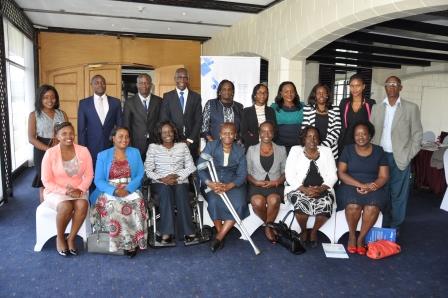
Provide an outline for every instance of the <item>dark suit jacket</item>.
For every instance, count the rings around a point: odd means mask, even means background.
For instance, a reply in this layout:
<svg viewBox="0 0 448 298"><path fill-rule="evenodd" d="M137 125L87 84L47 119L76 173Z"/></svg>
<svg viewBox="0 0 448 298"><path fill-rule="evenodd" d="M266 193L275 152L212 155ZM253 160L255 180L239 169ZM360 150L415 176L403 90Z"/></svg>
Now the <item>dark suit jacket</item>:
<svg viewBox="0 0 448 298"><path fill-rule="evenodd" d="M243 115L241 123L240 134L246 150L251 146L259 143L259 125L254 105L249 107L245 107L243 111ZM275 139L276 125L276 120L275 111L271 107L265 106L265 112L266 120L274 123L274 137Z"/></svg>
<svg viewBox="0 0 448 298"><path fill-rule="evenodd" d="M123 125L130 129L131 146L139 149L143 160L145 158L147 149L150 143L155 143L155 132L156 126L159 121L160 110L162 99L154 94L151 94L149 106L147 113L138 93L135 96L128 99L125 102L123 114Z"/></svg>
<svg viewBox="0 0 448 298"><path fill-rule="evenodd" d="M109 109L105 119L104 125L102 125L98 114L95 109L93 96L80 100L78 110L78 144L87 147L92 157L93 165L95 165L96 159L99 152L112 146L112 142L110 140L110 135L113 128L121 125L122 119L122 113L120 100L111 96L107 96L109 107Z"/></svg>
<svg viewBox="0 0 448 298"><path fill-rule="evenodd" d="M178 95L176 89L164 94L162 104L160 115L160 121L170 120L175 123L177 129L182 140L188 139L186 138L193 140L193 144L189 145L190 152L194 152L193 157L194 158L198 155L198 151L200 139L200 133L202 114L201 96L197 93L189 89L184 114L182 111Z"/></svg>

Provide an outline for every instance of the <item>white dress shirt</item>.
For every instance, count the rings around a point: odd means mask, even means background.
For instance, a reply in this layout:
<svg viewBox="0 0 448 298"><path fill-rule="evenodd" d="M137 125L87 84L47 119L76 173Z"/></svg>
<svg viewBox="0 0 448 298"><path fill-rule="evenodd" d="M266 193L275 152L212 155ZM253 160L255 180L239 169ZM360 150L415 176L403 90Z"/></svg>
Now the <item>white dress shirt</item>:
<svg viewBox="0 0 448 298"><path fill-rule="evenodd" d="M187 104L188 92L188 88L183 89L185 90L181 90L177 88L176 89L178 96L179 99L180 97L180 92L183 92L184 101L183 110L182 112L185 113L185 108Z"/></svg>
<svg viewBox="0 0 448 298"><path fill-rule="evenodd" d="M392 153L393 151L391 134L392 132L392 126L394 117L397 107L401 104L400 97L397 100L394 106L391 106L387 97L383 100L382 104L384 104L386 108L385 109L385 115L383 127L383 130L381 138L381 142L380 144L385 152Z"/></svg>
<svg viewBox="0 0 448 298"><path fill-rule="evenodd" d="M141 101L143 106L145 107L145 100L146 102L146 109L150 108L149 107L150 100L151 94L150 92L149 95L146 97L145 97L139 93L138 94L138 95Z"/></svg>
<svg viewBox="0 0 448 298"><path fill-rule="evenodd" d="M109 106L107 96L108 95L104 94L101 96L94 94L94 104L96 111L99 116L102 125L104 125L105 119L109 109Z"/></svg>

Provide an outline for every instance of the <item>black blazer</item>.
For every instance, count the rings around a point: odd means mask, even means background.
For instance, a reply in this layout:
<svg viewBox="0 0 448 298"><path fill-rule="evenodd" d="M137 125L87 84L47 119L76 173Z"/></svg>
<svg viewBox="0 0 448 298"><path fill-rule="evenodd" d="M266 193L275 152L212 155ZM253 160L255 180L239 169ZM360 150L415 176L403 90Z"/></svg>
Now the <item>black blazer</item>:
<svg viewBox="0 0 448 298"><path fill-rule="evenodd" d="M145 158L148 145L155 142L155 130L156 126L159 121L159 117L162 99L151 93L149 106L147 113L138 93L135 96L128 99L125 102L123 113L123 125L130 129L131 146L139 149L143 159Z"/></svg>
<svg viewBox="0 0 448 298"><path fill-rule="evenodd" d="M191 151L199 148L202 113L201 96L197 93L189 89L188 90L188 96L186 100L185 112L182 111L176 88L171 91L164 94L160 114L160 121L171 120L176 126L181 140L190 139L194 142L189 147Z"/></svg>
<svg viewBox="0 0 448 298"><path fill-rule="evenodd" d="M243 142L246 149L246 151L248 147L259 143L259 125L258 120L256 114L255 106L252 106L244 108L240 131L241 138ZM265 110L266 120L274 123L274 139L276 132L276 125L277 127L275 112L271 107L265 106Z"/></svg>

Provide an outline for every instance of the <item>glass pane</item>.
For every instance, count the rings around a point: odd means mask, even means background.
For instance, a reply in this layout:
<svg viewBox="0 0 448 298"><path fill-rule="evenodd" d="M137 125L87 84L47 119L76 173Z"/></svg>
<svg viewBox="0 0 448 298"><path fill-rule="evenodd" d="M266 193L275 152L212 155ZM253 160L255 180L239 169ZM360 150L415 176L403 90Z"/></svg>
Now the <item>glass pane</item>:
<svg viewBox="0 0 448 298"><path fill-rule="evenodd" d="M7 33L8 47L7 51L8 59L18 64L23 65L24 65L25 61L24 54L24 35L17 29L11 24L7 21Z"/></svg>
<svg viewBox="0 0 448 298"><path fill-rule="evenodd" d="M25 100L25 71L22 69L8 63L9 95L10 93L9 104L10 130L12 158L12 170L15 170L19 166L28 160L28 150L27 127L27 116L24 117L24 111L28 110L28 104Z"/></svg>

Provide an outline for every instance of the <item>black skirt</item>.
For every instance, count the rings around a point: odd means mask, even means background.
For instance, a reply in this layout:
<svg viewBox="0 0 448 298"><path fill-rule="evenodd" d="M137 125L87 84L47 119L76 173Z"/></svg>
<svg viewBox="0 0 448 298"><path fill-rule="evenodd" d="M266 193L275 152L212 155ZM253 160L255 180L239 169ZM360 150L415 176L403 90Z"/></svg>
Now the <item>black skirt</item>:
<svg viewBox="0 0 448 298"><path fill-rule="evenodd" d="M248 202L250 202L252 196L257 195L261 195L265 197L266 197L272 194L277 194L281 197L283 202L284 192L284 185L280 185L276 187L270 188L265 188L256 186L249 183L248 192Z"/></svg>
<svg viewBox="0 0 448 298"><path fill-rule="evenodd" d="M37 188L43 187L43 185L41 179L41 165L43 157L45 153L45 151L40 150L35 147L33 149L33 159L36 171L35 176L32 182L32 187ZM47 138L37 137L38 140L43 143L49 145L52 139L51 138Z"/></svg>

